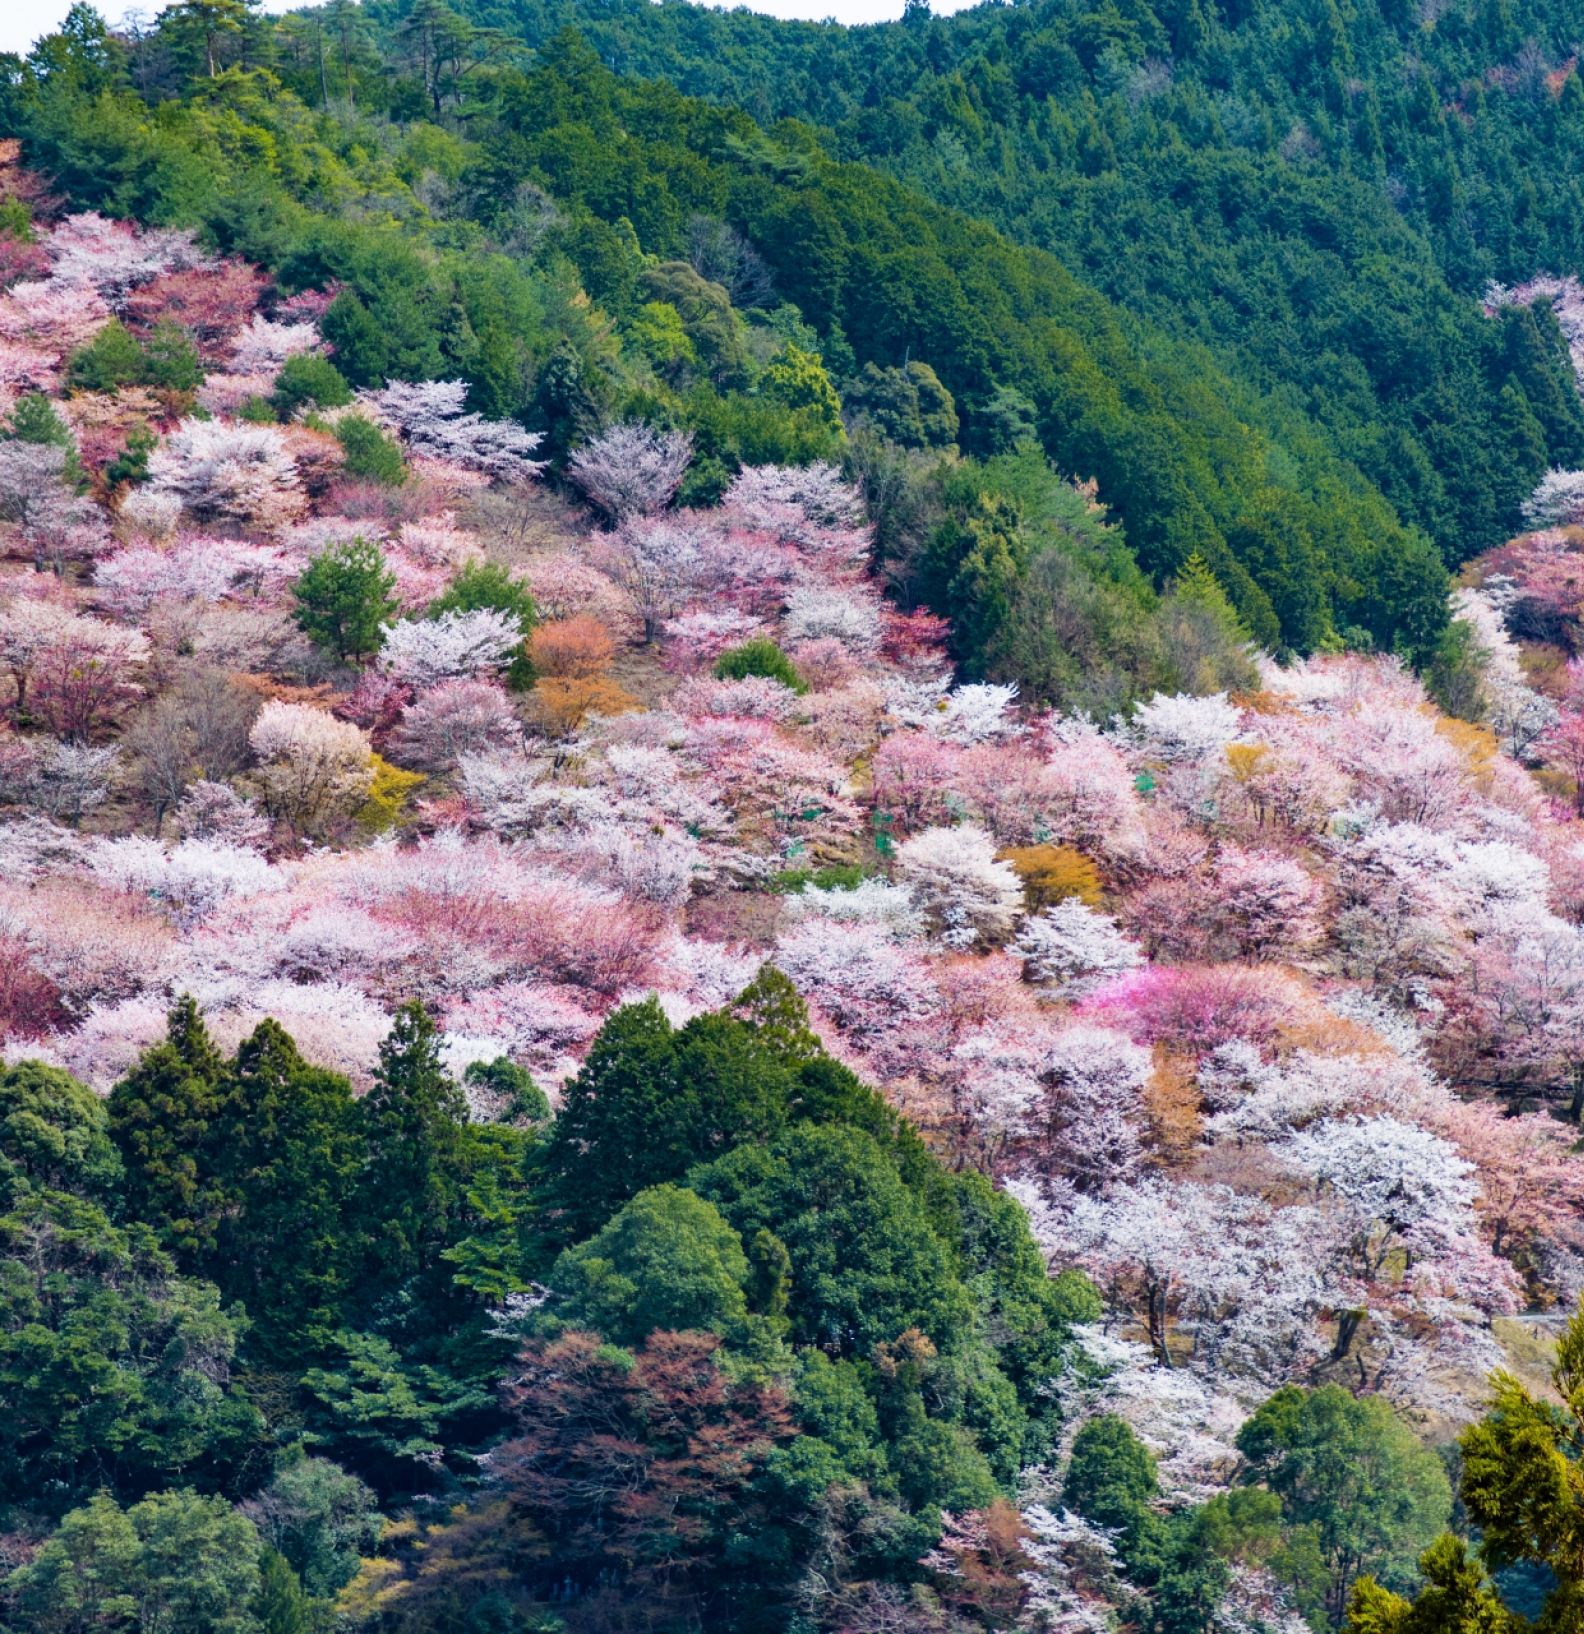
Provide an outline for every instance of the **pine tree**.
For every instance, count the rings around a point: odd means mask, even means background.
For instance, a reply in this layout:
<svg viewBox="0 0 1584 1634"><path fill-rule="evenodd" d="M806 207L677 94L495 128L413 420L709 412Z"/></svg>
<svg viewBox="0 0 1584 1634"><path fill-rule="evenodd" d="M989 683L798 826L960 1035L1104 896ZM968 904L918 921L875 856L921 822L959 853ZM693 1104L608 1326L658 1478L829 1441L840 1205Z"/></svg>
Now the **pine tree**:
<svg viewBox="0 0 1584 1634"><path fill-rule="evenodd" d="M209 1038L199 1007L191 995L183 995L169 1011L167 1039L149 1050L112 1091L109 1101L110 1131L126 1167L126 1201L129 1214L155 1227L168 1247L189 1264L213 1248L216 1230L230 1200L210 1160L210 1134L222 1108L224 1060Z"/></svg>

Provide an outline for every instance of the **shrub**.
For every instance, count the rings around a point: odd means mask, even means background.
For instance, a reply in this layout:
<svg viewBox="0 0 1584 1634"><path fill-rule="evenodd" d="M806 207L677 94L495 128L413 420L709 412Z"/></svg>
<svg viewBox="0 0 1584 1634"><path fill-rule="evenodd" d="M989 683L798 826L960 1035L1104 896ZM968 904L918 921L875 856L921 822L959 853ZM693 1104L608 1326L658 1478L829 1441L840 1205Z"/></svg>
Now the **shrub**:
<svg viewBox="0 0 1584 1634"><path fill-rule="evenodd" d="M194 390L203 378L203 368L193 339L177 324L168 320L157 323L146 344L141 344L118 320L111 319L89 343L74 350L67 364L67 381L75 389L112 393L122 386L141 384L169 391L186 392Z"/></svg>
<svg viewBox="0 0 1584 1634"><path fill-rule="evenodd" d="M374 833L384 833L394 826L408 798L425 780L423 774L400 769L376 754L372 756L372 776L367 797L354 813L355 820L364 829Z"/></svg>
<svg viewBox="0 0 1584 1634"><path fill-rule="evenodd" d="M197 348L188 332L175 322L165 320L157 324L143 348L143 366L140 378L142 384L158 389L175 392L192 392L203 381L204 371Z"/></svg>
<svg viewBox="0 0 1584 1634"><path fill-rule="evenodd" d="M346 415L335 424L335 434L345 453L345 471L349 476L365 478L387 486L397 486L405 482L407 473L399 446L370 421L358 415Z"/></svg>
<svg viewBox="0 0 1584 1634"><path fill-rule="evenodd" d="M716 662L714 673L719 680L740 680L755 676L778 681L799 695L807 694L809 688L785 653L771 639L760 637L724 652Z"/></svg>
<svg viewBox="0 0 1584 1634"><path fill-rule="evenodd" d="M1001 853L1000 860L1008 862L1021 880L1029 913L1034 913L1073 897L1091 909L1099 904L1102 892L1100 879L1093 863L1081 853L1069 846L1043 844L1009 849Z"/></svg>
<svg viewBox="0 0 1584 1634"><path fill-rule="evenodd" d="M511 576L509 569L497 562L483 561L465 563L444 593L429 605L426 616L434 619L448 612L467 612L494 610L515 619L524 635L532 631L540 619L529 585Z"/></svg>
<svg viewBox="0 0 1584 1634"><path fill-rule="evenodd" d="M546 677L536 683L528 699L531 713L544 728L557 735L564 735L576 730L592 714L609 716L623 713L638 707L638 701L617 684L603 677L585 679Z"/></svg>
<svg viewBox="0 0 1584 1634"><path fill-rule="evenodd" d="M276 378L271 403L280 420L289 421L303 405L312 404L320 408L339 408L351 402L352 393L345 379L329 360L306 352L288 358Z"/></svg>
<svg viewBox="0 0 1584 1634"><path fill-rule="evenodd" d="M77 348L68 359L66 377L69 385L77 389L99 392L111 392L141 380L145 363L143 348L119 321L112 319L86 344Z"/></svg>

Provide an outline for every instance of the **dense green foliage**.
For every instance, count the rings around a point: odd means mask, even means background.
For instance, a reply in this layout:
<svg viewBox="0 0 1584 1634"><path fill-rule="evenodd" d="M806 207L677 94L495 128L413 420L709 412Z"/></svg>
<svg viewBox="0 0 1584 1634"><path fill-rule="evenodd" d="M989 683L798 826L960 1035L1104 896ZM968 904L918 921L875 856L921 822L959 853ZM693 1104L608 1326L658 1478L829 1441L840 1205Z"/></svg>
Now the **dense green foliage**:
<svg viewBox="0 0 1584 1634"><path fill-rule="evenodd" d="M1584 89L1573 66L1576 31L1566 9L1548 1L1494 9L1475 0L1418 9L1385 1L1292 8L1240 3L1095 6L1084 0L983 7L938 20L916 9L901 23L854 30L638 0L476 0L464 9L544 48L567 23L581 29L606 63L751 112L763 123L806 121L830 156L863 162L1058 256L1065 266L1154 327L1146 351L1190 375L1206 367L1200 346L1243 387L1238 413L1296 453L1312 435L1355 465L1454 562L1502 540L1545 463L1576 464L1584 452L1584 420L1564 369L1556 326L1544 307L1488 321L1475 304L1489 279L1511 283L1580 265Z"/></svg>
<svg viewBox="0 0 1584 1634"><path fill-rule="evenodd" d="M331 544L321 552L292 585L298 625L309 638L342 661L355 661L379 651L385 627L393 621L400 606L394 595L395 580L376 543L359 538ZM378 429L363 421L373 435L384 440ZM354 416L341 423L349 425Z"/></svg>
<svg viewBox="0 0 1584 1634"><path fill-rule="evenodd" d="M673 1030L653 1000L619 1009L605 1023L555 1122L533 1080L504 1060L471 1074L508 1120L476 1123L438 1058L439 1033L420 1004L400 1008L368 1094L304 1060L280 1025L266 1020L229 1056L216 1048L190 998L173 1006L167 1030L102 1101L61 1071L29 1062L0 1074L0 1168L7 1242L0 1316L0 1503L59 1525L47 1548L7 1589L29 1626L70 1628L95 1597L162 1595L170 1548L189 1552L193 1630L307 1628L357 1573L379 1530L373 1511L427 1492L463 1504L433 1545L453 1558L464 1607L519 1528L564 1515L564 1542L514 1570L544 1592L590 1557L642 1596L656 1538L640 1510L574 1524L580 1499L546 1496L543 1458L591 1457L584 1431L633 1411L632 1389L714 1421L750 1462L720 1465L734 1504L757 1517L760 1554L737 1562L731 1525L690 1556L700 1585L740 1580L757 1608L744 1626L783 1628L791 1581L838 1538L843 1571L913 1578L946 1510L980 1509L1005 1495L1021 1467L1049 1452L1061 1418L1048 1383L1065 1365L1072 1324L1099 1317L1098 1295L1077 1273L1050 1279L1020 1207L976 1173L949 1173L883 1099L821 1050L792 984L768 967L731 1008ZM563 1385L577 1372L584 1426L509 1385L513 1352L553 1356ZM696 1471L671 1462L672 1431L645 1421L660 1486L685 1500ZM689 1606L714 1627L738 1615L701 1588ZM475 1517L481 1453L502 1437ZM512 1522L492 1521L504 1492Z"/></svg>
<svg viewBox="0 0 1584 1634"><path fill-rule="evenodd" d="M792 662L775 642L766 637L759 637L723 652L714 666L715 677L722 679L742 679L752 676L762 677L778 681L799 694L806 693L808 689Z"/></svg>
<svg viewBox="0 0 1584 1634"><path fill-rule="evenodd" d="M1502 1370L1493 1375L1491 1412L1459 1436L1462 1464L1459 1494L1479 1541L1473 1552L1461 1538L1446 1532L1426 1551L1420 1563L1426 1585L1412 1603L1369 1574L1358 1579L1348 1609L1348 1634L1520 1634L1527 1629L1563 1629L1577 1624L1584 1595L1580 1532L1584 1519L1578 1451L1584 1407L1584 1307L1580 1308L1559 1338L1551 1378L1554 1399L1539 1399L1514 1375ZM1512 1593L1514 1575L1527 1577L1523 1597Z"/></svg>
<svg viewBox="0 0 1584 1634"><path fill-rule="evenodd" d="M288 359L276 378L272 404L282 420L290 421L299 409L308 406L331 408L344 406L352 401L351 389L338 369L327 359L309 354L298 354Z"/></svg>
<svg viewBox="0 0 1584 1634"><path fill-rule="evenodd" d="M1281 1499L1282 1524L1289 1530L1286 1566L1301 1594L1338 1624L1355 1580L1366 1571L1391 1586L1413 1582L1420 1554L1429 1546L1451 1512L1451 1496L1444 1467L1380 1397L1355 1398L1336 1385L1309 1392L1291 1385L1274 1394L1240 1430L1237 1444L1250 1463L1251 1475Z"/></svg>

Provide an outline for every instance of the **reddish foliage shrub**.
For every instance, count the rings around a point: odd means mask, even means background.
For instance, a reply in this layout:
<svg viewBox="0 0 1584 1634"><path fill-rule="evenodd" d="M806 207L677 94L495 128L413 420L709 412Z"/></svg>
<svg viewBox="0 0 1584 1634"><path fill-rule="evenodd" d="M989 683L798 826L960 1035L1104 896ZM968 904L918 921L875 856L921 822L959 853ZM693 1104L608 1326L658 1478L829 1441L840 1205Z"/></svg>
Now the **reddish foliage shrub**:
<svg viewBox="0 0 1584 1634"><path fill-rule="evenodd" d="M70 1025L71 1018L63 1002L59 988L47 977L32 967L26 943L15 937L0 937L0 1037L39 1038Z"/></svg>
<svg viewBox="0 0 1584 1634"><path fill-rule="evenodd" d="M227 260L212 272L193 269L167 273L132 293L127 302L125 318L129 327L139 331L150 330L163 319L176 322L191 335L205 357L214 360L225 348L227 342L250 320L271 281L255 267L241 261Z"/></svg>
<svg viewBox="0 0 1584 1634"><path fill-rule="evenodd" d="M0 289L8 288L16 282L41 280L48 277L50 269L49 257L41 245L27 242L6 234L0 236Z"/></svg>
<svg viewBox="0 0 1584 1634"><path fill-rule="evenodd" d="M1273 973L1234 964L1144 969L1121 978L1078 1007L1082 1013L1123 1028L1144 1041L1172 1045L1204 1053L1237 1037L1259 1043L1269 1042L1292 1013L1287 991Z"/></svg>

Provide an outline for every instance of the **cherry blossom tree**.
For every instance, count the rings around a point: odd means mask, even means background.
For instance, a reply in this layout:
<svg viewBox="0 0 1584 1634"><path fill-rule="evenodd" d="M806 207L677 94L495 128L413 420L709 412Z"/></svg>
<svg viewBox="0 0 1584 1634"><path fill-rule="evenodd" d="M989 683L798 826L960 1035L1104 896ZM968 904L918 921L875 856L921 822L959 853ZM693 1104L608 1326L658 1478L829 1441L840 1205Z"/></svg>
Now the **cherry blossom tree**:
<svg viewBox="0 0 1584 1634"><path fill-rule="evenodd" d="M467 384L460 381L393 382L378 391L360 395L379 417L399 429L413 452L507 481L526 481L538 475L547 463L529 458L543 440L542 433L531 433L512 420L485 420L481 414L465 412Z"/></svg>
<svg viewBox="0 0 1584 1634"><path fill-rule="evenodd" d="M656 642L666 621L682 610L703 560L700 528L672 517L628 518L618 530L598 544L598 564L625 595L633 614L641 621L645 642Z"/></svg>
<svg viewBox="0 0 1584 1634"><path fill-rule="evenodd" d="M1547 767L1563 773L1575 782L1574 797L1575 809L1584 816L1584 713L1569 709L1562 713L1535 743L1536 752Z"/></svg>
<svg viewBox="0 0 1584 1634"><path fill-rule="evenodd" d="M452 679L428 689L407 712L391 738L391 752L397 763L436 773L454 769L462 756L505 752L521 741L522 727L501 687L477 679Z"/></svg>
<svg viewBox="0 0 1584 1634"><path fill-rule="evenodd" d="M867 600L843 591L810 588L795 590L788 599L783 625L788 639L794 642L835 640L854 653L870 653L878 647L881 635L879 611Z"/></svg>
<svg viewBox="0 0 1584 1634"><path fill-rule="evenodd" d="M421 692L444 681L470 678L503 666L522 645L522 632L515 617L490 608L467 612L446 612L435 620L399 621L387 629L381 654L381 665L394 680Z"/></svg>
<svg viewBox="0 0 1584 1634"><path fill-rule="evenodd" d="M921 728L942 739L965 746L983 743L1003 742L1022 735L1028 729L1011 714L1018 695L1017 685L966 685L951 691L945 681L925 682L895 682L890 689L890 709L895 718L906 725Z"/></svg>
<svg viewBox="0 0 1584 1634"><path fill-rule="evenodd" d="M73 615L38 623L10 623L17 643L12 650L17 656L24 653L31 708L60 737L84 745L97 729L113 720L142 694L133 674L149 659L148 639L139 631L92 618ZM10 608L7 623L22 616L24 602Z"/></svg>
<svg viewBox="0 0 1584 1634"><path fill-rule="evenodd" d="M1342 1203L1348 1222L1347 1262L1353 1273L1369 1283L1383 1279L1394 1256L1406 1252L1410 1282L1417 1262L1453 1262L1459 1271L1460 1291L1499 1315L1513 1309L1516 1278L1511 1268L1479 1248L1472 1207L1478 1190L1472 1169L1451 1144L1431 1133L1387 1116L1355 1121L1323 1121L1277 1145L1274 1151Z"/></svg>
<svg viewBox="0 0 1584 1634"><path fill-rule="evenodd" d="M785 906L788 917L795 922L812 917L839 923L869 924L882 928L899 941L912 941L925 935L925 919L910 890L872 876L851 889L805 886L802 891L787 897Z"/></svg>
<svg viewBox="0 0 1584 1634"><path fill-rule="evenodd" d="M1223 845L1216 859L1216 892L1220 924L1241 955L1256 957L1289 957L1296 950L1313 944L1323 932L1320 916L1322 893L1319 883L1295 860L1268 851L1245 851L1234 845Z"/></svg>
<svg viewBox="0 0 1584 1634"><path fill-rule="evenodd" d="M120 889L144 893L166 905L180 924L192 924L232 897L250 898L285 884L283 876L254 849L213 839L184 839L173 848L140 835L101 840L92 861L96 874Z"/></svg>
<svg viewBox="0 0 1584 1634"><path fill-rule="evenodd" d="M872 923L840 923L809 917L778 940L774 963L794 982L807 1001L862 1045L930 1017L939 1007L939 997L919 954L896 942L886 930Z"/></svg>
<svg viewBox="0 0 1584 1634"><path fill-rule="evenodd" d="M352 809L367 797L375 773L367 739L358 728L310 706L271 700L264 705L250 732L250 743L260 763L253 775L268 813L302 833Z"/></svg>
<svg viewBox="0 0 1584 1634"><path fill-rule="evenodd" d="M68 284L52 280L18 283L0 295L0 339L36 346L53 360L89 341L112 318L111 310L95 288Z"/></svg>
<svg viewBox="0 0 1584 1634"><path fill-rule="evenodd" d="M1153 1067L1150 1052L1115 1030L1081 1024L1058 1034L1038 1062L1036 1076L1043 1089L1042 1101L1026 1115L1044 1173L1060 1176L1081 1192L1101 1193L1136 1174L1142 1159L1138 1126L1142 1116L1142 1091Z"/></svg>
<svg viewBox="0 0 1584 1634"><path fill-rule="evenodd" d="M154 489L175 495L199 521L228 521L273 532L303 516L306 506L298 473L279 430L271 427L184 420L149 458L149 473Z"/></svg>
<svg viewBox="0 0 1584 1634"><path fill-rule="evenodd" d="M1140 751L1147 758L1168 762L1199 762L1237 739L1242 729L1241 715L1223 692L1200 698L1182 694L1172 696L1156 693L1148 703L1137 706L1130 728Z"/></svg>
<svg viewBox="0 0 1584 1634"><path fill-rule="evenodd" d="M67 286L91 286L116 307L123 305L132 290L149 283L168 270L211 267L213 263L198 248L194 229L139 229L127 222L111 220L91 211L68 216L51 231L46 244L54 267L54 278Z"/></svg>
<svg viewBox="0 0 1584 1634"><path fill-rule="evenodd" d="M765 627L760 619L735 609L728 608L721 610L696 609L664 623L667 664L688 671L696 670L714 662L723 652L765 634Z"/></svg>
<svg viewBox="0 0 1584 1634"><path fill-rule="evenodd" d="M1098 912L1072 896L1024 921L1012 951L1024 960L1029 979L1052 987L1064 998L1078 999L1137 967L1143 961L1139 948L1121 933L1114 918Z"/></svg>
<svg viewBox="0 0 1584 1634"><path fill-rule="evenodd" d="M837 467L825 462L814 462L804 466L747 466L735 477L722 497L722 505L751 517L785 507L796 507L808 521L825 527L855 528L863 519L863 504L857 489L843 479Z"/></svg>
<svg viewBox="0 0 1584 1634"><path fill-rule="evenodd" d="M95 505L76 495L64 477L68 450L60 445L0 439L0 520L18 523L40 569L49 564L59 573L67 560L94 556L109 545L109 534Z"/></svg>
<svg viewBox="0 0 1584 1634"><path fill-rule="evenodd" d="M115 553L96 565L94 580L95 600L107 610L127 618L145 614L154 602L166 597L216 602L230 595L253 596L281 591L302 565L278 547L239 540L189 536L167 550L136 546Z"/></svg>
<svg viewBox="0 0 1584 1634"><path fill-rule="evenodd" d="M567 464L567 476L608 516L617 521L633 516L652 516L663 510L675 496L692 456L693 433L657 430L641 422L625 422L607 430L573 453Z"/></svg>
<svg viewBox="0 0 1584 1634"><path fill-rule="evenodd" d="M672 705L679 713L690 716L728 716L757 718L772 721L785 721L795 714L799 706L798 695L781 682L761 676L750 676L737 680L720 680L696 677L684 682L673 696Z"/></svg>
<svg viewBox="0 0 1584 1634"><path fill-rule="evenodd" d="M1522 509L1526 522L1535 529L1574 525L1584 518L1584 471L1551 468L1547 471Z"/></svg>
<svg viewBox="0 0 1584 1634"><path fill-rule="evenodd" d="M1007 939L1022 908L1023 893L1015 871L1008 864L996 861L994 844L987 832L970 823L953 828L935 827L924 830L898 848L897 875L911 887L917 901L947 945L965 949L980 942L997 943Z"/></svg>
<svg viewBox="0 0 1584 1634"><path fill-rule="evenodd" d="M271 823L228 785L200 778L191 783L176 809L177 826L184 840L210 841L231 847L258 850L267 845L271 832Z"/></svg>
<svg viewBox="0 0 1584 1634"><path fill-rule="evenodd" d="M217 359L235 335L248 323L270 282L256 267L230 258L211 270L192 268L166 272L129 294L123 306L128 325L146 332L162 321L174 322L191 335L206 358Z"/></svg>

